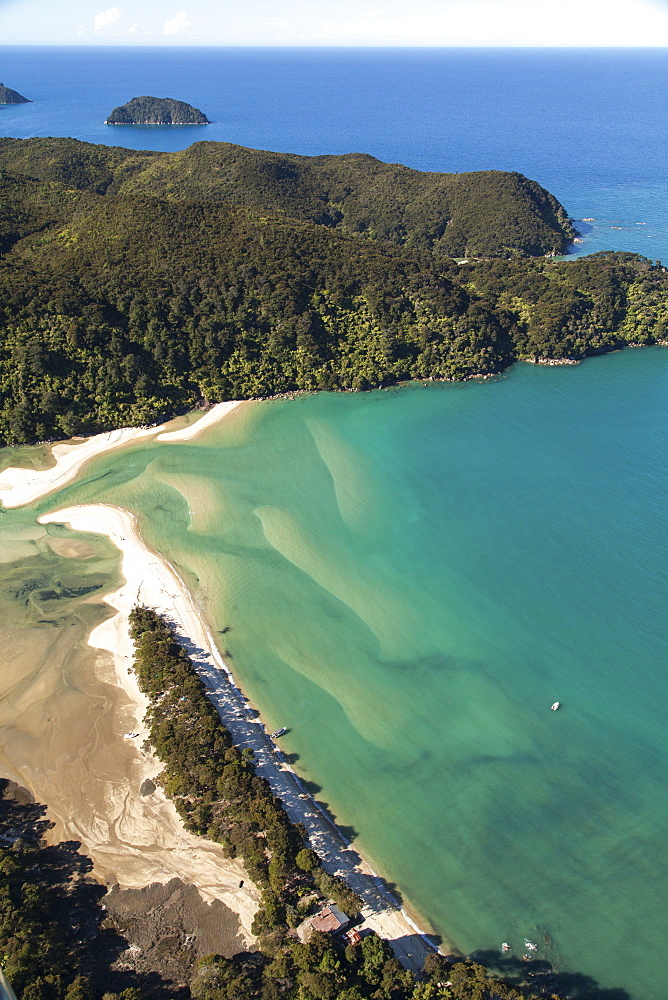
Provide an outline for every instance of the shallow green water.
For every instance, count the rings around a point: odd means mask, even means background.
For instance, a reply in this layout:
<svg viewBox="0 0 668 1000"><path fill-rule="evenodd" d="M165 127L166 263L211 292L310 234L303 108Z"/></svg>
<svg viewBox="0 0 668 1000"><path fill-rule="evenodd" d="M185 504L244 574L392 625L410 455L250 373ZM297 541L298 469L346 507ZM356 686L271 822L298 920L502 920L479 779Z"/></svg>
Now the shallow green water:
<svg viewBox="0 0 668 1000"><path fill-rule="evenodd" d="M89 500L121 503L141 513L145 537L179 566L209 610L239 681L272 724L289 726L284 744L342 825L355 830L361 846L433 925L464 951L495 949L506 939L520 955L526 935L560 968L587 974L604 986L625 987L636 999L655 1000L663 993L662 953L668 930L668 867L665 850L668 792L665 783L668 626L665 612L668 542L668 350L648 349L607 356L567 369L520 366L490 383L419 387L361 395L323 395L253 406L191 444L142 446L91 464L83 481L40 504L38 511Z"/></svg>

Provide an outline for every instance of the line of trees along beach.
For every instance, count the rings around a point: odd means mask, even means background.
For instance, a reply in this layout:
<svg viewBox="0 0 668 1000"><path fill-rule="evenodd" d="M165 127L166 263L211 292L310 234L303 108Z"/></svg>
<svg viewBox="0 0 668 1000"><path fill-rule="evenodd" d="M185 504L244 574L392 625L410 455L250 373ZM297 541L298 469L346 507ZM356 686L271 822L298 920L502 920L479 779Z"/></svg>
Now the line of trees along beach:
<svg viewBox="0 0 668 1000"><path fill-rule="evenodd" d="M668 275L662 267L634 254L608 253L572 261L518 258L533 248L535 224L553 240L565 240L558 206L546 224L535 205L552 206L517 175L428 175L361 157L349 157L289 158L213 143L200 143L180 154L137 153L65 140L0 140L0 444L20 444L155 422L206 402L318 389L367 389L413 379L459 379L498 371L518 359L570 359L621 346L665 340L668 317ZM453 227L491 240L483 259L460 264L445 255L445 237ZM494 237L494 204L505 222L515 217L514 242ZM439 194L447 177L469 190L460 203ZM332 216L335 192L342 217Z"/></svg>
<svg viewBox="0 0 668 1000"><path fill-rule="evenodd" d="M323 872L316 853L304 843L303 833L291 823L265 781L254 774L252 754L237 749L205 693L205 688L171 626L153 610L139 607L130 614L130 627L135 646L135 668L140 688L151 700L147 716L149 739L166 768L158 779L174 800L189 829L222 843L232 853L239 852L251 877L265 890L253 927L258 936L259 952L226 959L216 956L201 960L190 988L195 1000L243 1000L249 998L316 1000L435 1000L442 997L517 1000L530 994L489 978L481 966L463 962L452 965L437 953L428 959L425 975L418 977L400 965L387 942L371 932L355 945L333 940L328 934L315 932L304 942L292 932L314 909L314 896L335 901L348 916L357 916L363 902L342 880Z"/></svg>
<svg viewBox="0 0 668 1000"><path fill-rule="evenodd" d="M137 678L150 703L147 718L151 742L165 767L158 780L174 801L189 829L225 845L230 854L239 854L249 874L264 890L254 925L259 950L241 953L230 959L215 954L198 960L189 988L179 988L162 981L159 974L125 970L117 964L128 944L103 911L104 889L90 878L91 862L72 844L47 845L40 839L49 827L42 806L5 795L7 782L0 789L0 951L3 970L20 1000L162 1000L172 997L200 1000L479 1000L538 1000L534 992L489 978L482 965L463 961L453 964L434 952L420 976L401 967L386 940L367 932L356 945L316 931L304 942L293 931L324 899L333 899L354 918L362 901L341 880L322 871L317 854L304 843L303 832L290 823L266 782L255 774L252 756L234 746L173 628L150 608L136 608L131 616Z"/></svg>

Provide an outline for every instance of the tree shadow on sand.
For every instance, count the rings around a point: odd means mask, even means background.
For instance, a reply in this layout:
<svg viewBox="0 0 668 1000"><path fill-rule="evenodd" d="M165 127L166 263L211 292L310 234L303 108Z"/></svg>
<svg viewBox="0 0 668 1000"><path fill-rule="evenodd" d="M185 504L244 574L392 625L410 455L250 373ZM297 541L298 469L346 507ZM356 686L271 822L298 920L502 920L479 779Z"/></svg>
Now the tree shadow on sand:
<svg viewBox="0 0 668 1000"><path fill-rule="evenodd" d="M142 996L155 1000L185 997L188 992L157 974L139 975L125 966L123 959L129 948L128 940L109 924L103 903L107 888L91 878L92 861L80 852L81 843L73 840L46 846L43 837L54 825L45 818L46 807L34 801L27 790L6 779L0 779L0 847L9 852L17 865L16 874L22 895L28 886L35 893L39 906L58 929L57 951L63 959L57 971L67 967L72 975L85 975L99 993L119 993L130 987L140 990ZM40 980L44 970L29 957L15 971L24 981L19 984L21 992L30 992L32 979Z"/></svg>
<svg viewBox="0 0 668 1000"><path fill-rule="evenodd" d="M478 951L472 957L501 978L513 984L527 986L535 993L555 994L575 1000L633 1000L623 988L603 988L591 977L582 973L555 970L548 961L537 958L527 961L514 956L500 956L496 950Z"/></svg>
<svg viewBox="0 0 668 1000"><path fill-rule="evenodd" d="M308 788L309 793L319 809L333 829L333 831L337 833L346 841L347 845L351 845L354 840L358 835L358 831L352 826L338 823L335 816L328 803L314 795L310 788Z"/></svg>

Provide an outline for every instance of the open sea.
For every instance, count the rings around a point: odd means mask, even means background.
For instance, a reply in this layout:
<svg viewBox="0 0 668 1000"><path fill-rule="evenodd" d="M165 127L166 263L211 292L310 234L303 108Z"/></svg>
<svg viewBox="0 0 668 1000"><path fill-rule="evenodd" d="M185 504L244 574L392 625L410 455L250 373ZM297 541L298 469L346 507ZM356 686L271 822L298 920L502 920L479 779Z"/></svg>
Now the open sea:
<svg viewBox="0 0 668 1000"><path fill-rule="evenodd" d="M512 944L511 966L526 951L525 938L564 975L564 988L578 998L662 1000L667 996L664 950L668 934L668 787L666 782L668 682L668 350L653 347L602 356L573 367L518 366L489 382L411 387L364 394L324 394L252 405L191 444L137 446L89 465L80 481L29 510L2 512L0 523L6 561L0 567L1 610L9 613L22 579L61 577L66 560L44 562L36 513L77 502L117 502L138 512L146 539L180 567L218 630L237 678L272 726L288 726L283 746L318 797L408 902L457 947L501 968L500 942ZM0 135L64 135L139 148L177 149L203 138L306 154L363 151L422 169L458 171L493 168L520 170L553 191L574 218L594 217L577 252L619 248L668 259L668 179L666 168L668 53L657 51L1 49L0 78L36 103L0 111ZM212 126L124 128L101 125L113 106L144 93L187 100L215 120ZM100 550L100 572L110 572L107 548Z"/></svg>
<svg viewBox="0 0 668 1000"><path fill-rule="evenodd" d="M30 47L0 46L0 79L35 102L29 105L0 107L0 136L72 136L89 142L159 150L179 150L199 140L225 141L258 148L311 155L367 152L385 161L399 162L418 169L457 172L485 169L520 171L550 189L575 219L594 218L581 226L585 240L578 253L618 248L668 260L668 101L668 50L325 49ZM103 122L114 107L143 94L176 97L202 109L214 124L207 126L105 126Z"/></svg>

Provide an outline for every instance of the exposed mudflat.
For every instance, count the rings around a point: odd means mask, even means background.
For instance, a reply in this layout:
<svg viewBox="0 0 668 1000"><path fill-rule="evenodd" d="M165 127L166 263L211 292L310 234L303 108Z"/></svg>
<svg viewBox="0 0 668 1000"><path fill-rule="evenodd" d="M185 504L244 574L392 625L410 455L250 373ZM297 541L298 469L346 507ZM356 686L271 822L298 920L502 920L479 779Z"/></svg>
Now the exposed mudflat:
<svg viewBox="0 0 668 1000"><path fill-rule="evenodd" d="M109 921L126 939L129 946L116 963L119 967L143 973L158 971L163 978L179 986L189 981L196 960L203 955L216 954L230 957L246 948L237 915L220 900L205 901L195 886L174 878L165 884L155 883L144 888L123 890L114 885L102 902L106 906Z"/></svg>

